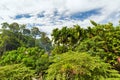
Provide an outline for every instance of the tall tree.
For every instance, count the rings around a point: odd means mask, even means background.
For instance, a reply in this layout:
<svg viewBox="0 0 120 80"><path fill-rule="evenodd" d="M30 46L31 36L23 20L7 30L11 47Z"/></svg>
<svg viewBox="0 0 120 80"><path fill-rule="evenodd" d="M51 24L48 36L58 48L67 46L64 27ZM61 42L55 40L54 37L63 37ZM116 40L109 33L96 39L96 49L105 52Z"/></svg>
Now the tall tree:
<svg viewBox="0 0 120 80"><path fill-rule="evenodd" d="M46 50L47 52L51 52L50 51L52 47L52 44L50 39L48 37L45 32L42 32L41 35L40 42L40 46Z"/></svg>
<svg viewBox="0 0 120 80"><path fill-rule="evenodd" d="M20 30L19 25L18 23L14 22L15 23L11 23L9 26L9 29L14 32L18 32Z"/></svg>
<svg viewBox="0 0 120 80"><path fill-rule="evenodd" d="M3 29L5 29L9 27L9 24L6 22L5 22L1 24Z"/></svg>
<svg viewBox="0 0 120 80"><path fill-rule="evenodd" d="M32 27L31 32L32 36L36 39L36 37L40 35L40 32L38 28L36 27Z"/></svg>

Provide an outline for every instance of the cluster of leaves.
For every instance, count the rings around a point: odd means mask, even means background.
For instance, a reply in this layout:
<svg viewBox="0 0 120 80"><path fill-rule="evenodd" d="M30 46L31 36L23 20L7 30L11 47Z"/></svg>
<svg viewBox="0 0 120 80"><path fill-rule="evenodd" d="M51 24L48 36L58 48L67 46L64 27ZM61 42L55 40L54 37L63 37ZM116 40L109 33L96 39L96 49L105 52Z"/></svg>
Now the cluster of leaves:
<svg viewBox="0 0 120 80"><path fill-rule="evenodd" d="M25 64L12 64L14 65L9 65L1 67L0 68L0 80L32 80L32 77L34 77L34 70L32 70L24 65Z"/></svg>
<svg viewBox="0 0 120 80"><path fill-rule="evenodd" d="M47 53L46 55L44 50L37 47L29 48L21 47L16 50L9 51L4 54L1 58L0 61L0 65L2 66L11 65L12 66L14 64L21 64L21 63L25 65L26 67L30 67L32 71L33 70L35 71L33 72L37 75L41 74L41 77L45 72L45 71L48 67L50 63L49 62L48 54Z"/></svg>
<svg viewBox="0 0 120 80"><path fill-rule="evenodd" d="M99 56L106 62L111 64L112 66L116 64L117 60L117 59L120 55L120 26L115 27L111 24L113 23L110 23L103 25L98 24L94 25L91 29L90 26L87 30L86 36L87 35L86 39L82 41L79 45L79 46L76 47L76 51L84 52L88 52L89 53L93 56Z"/></svg>
<svg viewBox="0 0 120 80"><path fill-rule="evenodd" d="M74 27L70 28L64 27L61 29L54 29L53 31L52 38L53 36L54 45L53 54L58 53L63 53L68 51L69 50L83 52L87 52L91 54L93 56L98 56L102 57L100 58L105 60L104 61L113 65L115 65L117 61L116 60L118 56L119 58L120 54L120 25L119 25L115 27L112 23L104 24L98 24L95 22L91 20L91 23L94 25L85 29L80 27L79 25L75 25Z"/></svg>
<svg viewBox="0 0 120 80"><path fill-rule="evenodd" d="M70 52L72 51L59 55L54 56L53 63L53 65L52 63L47 71L48 75L47 73L46 80L88 80L86 79L93 80L100 80L105 79L109 77L113 77L113 75L114 70L110 70L110 64L106 63L102 61L101 61L99 57L92 57L90 54L77 52ZM120 75L118 76L117 74L117 70L116 72L115 70L116 74L114 74L114 78L116 76L119 77L120 79Z"/></svg>
<svg viewBox="0 0 120 80"><path fill-rule="evenodd" d="M48 58L48 54L43 54L46 52L44 50L37 47L32 48L28 48L22 47L20 48L19 48L16 50L6 52L1 58L0 64L3 66L5 65L9 65L21 63L25 64L27 67L31 67L31 68L36 70L37 73L42 70L46 69L49 64L47 63L49 62Z"/></svg>
<svg viewBox="0 0 120 80"><path fill-rule="evenodd" d="M79 25L74 25L73 29L71 26L71 28L63 27L63 28L59 30L58 28L53 30L52 37L54 43L54 47L55 45L56 47L62 45L60 46L67 47L68 51L70 49L71 50L75 48L77 46L74 44L78 44L81 40L82 41L84 37L84 30L82 27L81 29Z"/></svg>
<svg viewBox="0 0 120 80"><path fill-rule="evenodd" d="M91 20L91 23L94 25L85 29L80 27L79 25L75 25L74 27L67 28L69 27L63 27L62 29L58 29L58 28L53 30L52 37L54 44L54 48L52 52L52 54L57 55L57 54L61 54L62 55L61 53L68 52L69 50L76 51L82 53L84 52L89 54L94 57L100 57L100 59L104 60L102 61L109 64L113 67L112 68L117 70L120 71L120 60L118 63L117 60L120 55L120 25L114 27L112 23L102 24L98 24L95 22ZM51 74L48 76L52 76L53 75L52 79L56 79L56 74L54 73L58 71L59 79L63 79L59 77L62 76L63 78L63 74L61 74L59 70L56 67L56 71L52 73L49 72L53 72L51 71L48 72ZM62 61L60 65L58 66L62 65L63 62L63 65L65 61ZM71 56L71 60L73 58L74 54ZM54 66L59 64L59 62L57 62ZM96 62L95 64L91 64L93 65L97 64ZM66 60L66 58L64 57L65 59L63 60ZM89 67L88 69L85 70L89 70ZM81 58L80 55L79 58ZM53 68L49 69L52 70L52 69ZM68 56L67 54L66 57ZM80 64L83 65L85 64ZM67 64L66 62L65 64ZM68 64L70 64L69 62ZM80 79L79 77L78 79ZM71 74L72 76L72 73Z"/></svg>

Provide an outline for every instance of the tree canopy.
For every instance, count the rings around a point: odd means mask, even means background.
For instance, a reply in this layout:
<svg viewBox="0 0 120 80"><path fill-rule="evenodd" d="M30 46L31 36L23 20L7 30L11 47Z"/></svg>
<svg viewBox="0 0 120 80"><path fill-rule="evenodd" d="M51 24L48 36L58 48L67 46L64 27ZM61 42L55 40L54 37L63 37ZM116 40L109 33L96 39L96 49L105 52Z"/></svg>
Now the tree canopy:
<svg viewBox="0 0 120 80"><path fill-rule="evenodd" d="M93 80L120 80L120 23L116 26L114 26L111 22L104 24L99 24L92 20L90 20L92 26L88 26L87 28L83 28L82 26L77 25L73 25L73 27L66 26L61 28L61 29L57 28L52 30L51 37L52 39L49 38L47 33L43 31L39 30L39 27L35 27L29 28L24 24L21 24L14 22L10 24L6 22L2 23L1 26L2 26L0 30L0 80L30 80L34 79L43 80L88 80L86 79Z"/></svg>

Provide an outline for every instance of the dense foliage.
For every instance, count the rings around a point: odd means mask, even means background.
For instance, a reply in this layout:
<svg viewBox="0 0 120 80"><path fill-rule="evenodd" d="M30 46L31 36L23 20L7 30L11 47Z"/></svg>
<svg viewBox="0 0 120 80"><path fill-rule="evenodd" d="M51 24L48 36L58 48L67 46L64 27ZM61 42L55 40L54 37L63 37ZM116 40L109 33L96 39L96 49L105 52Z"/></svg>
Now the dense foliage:
<svg viewBox="0 0 120 80"><path fill-rule="evenodd" d="M1 58L0 65L4 66L7 65L18 64L22 63L23 64L27 67L31 67L32 71L33 69L38 76L40 72L41 74L41 75L45 73L44 69L45 71L47 69L49 65L49 61L48 54L45 54L45 51L42 49L36 47L32 48L29 48L21 47L16 50L13 50L5 53Z"/></svg>
<svg viewBox="0 0 120 80"><path fill-rule="evenodd" d="M99 58L100 57L93 57L86 53L70 52L66 52L68 53L65 53L61 55L56 55L54 59L53 60L54 63L51 65L50 66L48 70L47 71L48 75L47 73L47 79L45 80L88 80L86 79L93 80L101 80L110 76L112 74L109 71L110 67L111 66L107 63L102 62Z"/></svg>
<svg viewBox="0 0 120 80"><path fill-rule="evenodd" d="M17 23L14 22L14 23L9 24L5 22L6 23L2 23L2 29L0 29L1 34L0 35L0 54L1 56L4 52L14 50L18 48L19 47L28 47L26 48L31 47L41 47L39 46L40 44L38 43L42 42L40 43L44 43L44 45L46 45L45 47L41 46L42 47L46 49L47 50L49 48L50 51L51 47L51 44L50 39L46 36L45 32L41 32L37 27L33 27L30 29L26 28L26 25L21 25ZM39 37L38 38L38 39L35 38ZM49 47L46 47L48 45ZM40 37L42 38L39 38ZM42 39L44 40L41 40Z"/></svg>
<svg viewBox="0 0 120 80"><path fill-rule="evenodd" d="M27 67L22 64L12 64L14 65L9 65L1 67L0 68L0 80L31 80L32 78L33 76L34 78L34 71L33 70L29 70L31 69Z"/></svg>
<svg viewBox="0 0 120 80"><path fill-rule="evenodd" d="M40 31L38 27L27 28L24 24L22 25L15 22L10 24L6 22L2 23L2 27L0 30L0 80L30 80L34 78L34 79L47 80L103 80L119 80L120 78L120 28L120 24L116 26L115 26L111 23L103 24L99 24L91 20L90 22L93 25L86 28L83 28L78 25L74 25L73 27L63 27L62 29L58 29L58 28L54 29L51 35L52 40L50 40L46 33L42 31Z"/></svg>

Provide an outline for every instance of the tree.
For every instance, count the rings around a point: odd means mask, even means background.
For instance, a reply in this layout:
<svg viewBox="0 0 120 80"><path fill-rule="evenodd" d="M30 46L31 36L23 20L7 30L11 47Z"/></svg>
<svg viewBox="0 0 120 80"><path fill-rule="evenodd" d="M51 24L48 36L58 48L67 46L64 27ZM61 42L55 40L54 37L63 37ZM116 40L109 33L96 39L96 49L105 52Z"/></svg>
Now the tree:
<svg viewBox="0 0 120 80"><path fill-rule="evenodd" d="M18 23L14 22L15 23L11 23L9 26L9 29L14 32L18 32L20 30L19 25Z"/></svg>
<svg viewBox="0 0 120 80"><path fill-rule="evenodd" d="M47 36L45 32L42 32L41 35L40 42L40 46L45 49L49 54L51 49L52 49L52 45L51 41Z"/></svg>
<svg viewBox="0 0 120 80"><path fill-rule="evenodd" d="M116 69L117 60L115 59L120 56L119 52L120 54L120 46L119 48L120 42L119 38L120 36L119 37L120 32L120 28L119 28L120 26L114 27L112 23L109 23L105 24L97 24L96 26L92 27L88 27L86 30L86 34L83 35L87 35L85 39L80 43L79 42L79 46L76 47L76 51L83 52L87 52L91 54L93 56L100 56L102 60L103 59L106 62L110 64ZM118 66L117 68L119 71L120 69L118 69Z"/></svg>
<svg viewBox="0 0 120 80"><path fill-rule="evenodd" d="M20 45L20 43L17 37L15 36L17 35L12 32L8 30L3 30L0 37L0 47L4 49L2 49L2 53L3 53L10 50L17 49Z"/></svg>
<svg viewBox="0 0 120 80"><path fill-rule="evenodd" d="M6 22L5 22L1 24L3 29L5 29L9 27L9 24Z"/></svg>
<svg viewBox="0 0 120 80"><path fill-rule="evenodd" d="M38 28L36 27L32 27L31 32L32 36L36 39L37 35L40 35L40 32Z"/></svg>
<svg viewBox="0 0 120 80"><path fill-rule="evenodd" d="M28 29L23 29L23 34L26 35L30 35L30 30Z"/></svg>
<svg viewBox="0 0 120 80"><path fill-rule="evenodd" d="M79 45L79 44L85 37L84 33L85 35L85 30L78 25L74 25L74 27L69 27L71 28L64 27L61 29L54 29L52 35L52 39L54 43L54 47L60 47L58 46L66 47L68 51L69 50L74 50L77 45ZM64 49L63 51L65 51Z"/></svg>

